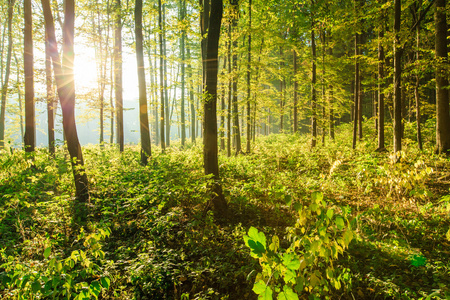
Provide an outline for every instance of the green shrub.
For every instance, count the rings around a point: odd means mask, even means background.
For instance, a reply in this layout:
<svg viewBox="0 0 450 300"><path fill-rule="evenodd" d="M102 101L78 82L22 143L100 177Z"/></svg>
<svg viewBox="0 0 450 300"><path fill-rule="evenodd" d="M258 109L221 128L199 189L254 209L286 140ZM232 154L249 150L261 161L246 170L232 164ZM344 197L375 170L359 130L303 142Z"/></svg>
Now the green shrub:
<svg viewBox="0 0 450 300"><path fill-rule="evenodd" d="M273 236L269 245L263 232L259 232L256 228L252 227L248 230L248 235L244 235L245 244L251 249L251 256L259 260L262 271L258 273L252 290L258 295L258 299L273 299L273 294L277 294L277 299L299 299L298 295L308 294L313 298L323 298L328 296L333 289L338 290L344 285L351 283L348 269L338 270L335 264L340 254L344 254L354 236L349 219L349 209L329 206L324 200L321 193L315 192L312 196L312 202L307 206L297 206L298 218L294 227L287 228L286 239L289 245L286 249L280 247L280 240L277 236Z"/></svg>

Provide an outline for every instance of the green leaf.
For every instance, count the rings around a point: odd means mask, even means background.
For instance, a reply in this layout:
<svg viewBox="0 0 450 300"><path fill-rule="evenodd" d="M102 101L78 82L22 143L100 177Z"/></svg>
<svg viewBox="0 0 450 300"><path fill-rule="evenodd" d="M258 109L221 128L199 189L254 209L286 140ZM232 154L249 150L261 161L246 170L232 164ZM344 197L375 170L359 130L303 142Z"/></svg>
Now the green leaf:
<svg viewBox="0 0 450 300"><path fill-rule="evenodd" d="M258 299L263 300L273 300L273 293L270 287L268 286L267 286L265 291L263 292L265 293L260 294L258 297Z"/></svg>
<svg viewBox="0 0 450 300"><path fill-rule="evenodd" d="M259 232L257 229L252 226L249 230L248 232L248 236L253 240L260 243L266 248L266 238L263 232Z"/></svg>
<svg viewBox="0 0 450 300"><path fill-rule="evenodd" d="M425 266L427 261L426 257L420 254L421 255L414 255L411 259L411 265L418 267Z"/></svg>
<svg viewBox="0 0 450 300"><path fill-rule="evenodd" d="M334 214L334 210L332 209L328 209L326 214L329 220L331 220Z"/></svg>
<svg viewBox="0 0 450 300"><path fill-rule="evenodd" d="M312 193L312 199L315 203L319 204L323 199L323 194L321 192L317 192L317 191Z"/></svg>
<svg viewBox="0 0 450 300"><path fill-rule="evenodd" d="M108 277L102 277L100 280L101 284L105 289L109 289L110 285L110 278Z"/></svg>
<svg viewBox="0 0 450 300"><path fill-rule="evenodd" d="M265 283L262 279L255 283L252 290L258 295L263 294L266 289L266 285Z"/></svg>
<svg viewBox="0 0 450 300"><path fill-rule="evenodd" d="M335 221L335 223L338 229L340 230L344 229L345 225L344 219L341 217L337 217Z"/></svg>
<svg viewBox="0 0 450 300"><path fill-rule="evenodd" d="M287 269L294 270L294 271L299 269L300 267L300 260L297 258L296 258L294 254L288 253L290 254L286 253L283 256L283 264Z"/></svg>
<svg viewBox="0 0 450 300"><path fill-rule="evenodd" d="M45 258L47 259L51 253L51 247L47 247L44 251L44 258Z"/></svg>
<svg viewBox="0 0 450 300"><path fill-rule="evenodd" d="M265 249L264 244L263 246L260 242L256 242L253 240L248 240L248 245L251 249L252 250L252 254L254 254L258 257L261 257L264 252L265 254Z"/></svg>
<svg viewBox="0 0 450 300"><path fill-rule="evenodd" d="M94 281L90 284L89 289L90 293L97 299L101 291L101 287L99 282L98 281Z"/></svg>
<svg viewBox="0 0 450 300"><path fill-rule="evenodd" d="M285 285L284 287L283 285L283 291L279 294L277 299L282 300L299 300L299 298L297 294L289 287Z"/></svg>
<svg viewBox="0 0 450 300"><path fill-rule="evenodd" d="M343 236L344 242L346 247L348 248L349 245L353 238L353 234L352 231L348 230L346 231L345 231Z"/></svg>
<svg viewBox="0 0 450 300"><path fill-rule="evenodd" d="M284 272L284 276L283 278L286 284L287 283L288 283L292 281L295 282L296 274L294 271L288 269Z"/></svg>
<svg viewBox="0 0 450 300"><path fill-rule="evenodd" d="M31 286L33 293L37 293L40 290L41 286L39 282L40 281L34 281L31 285Z"/></svg>

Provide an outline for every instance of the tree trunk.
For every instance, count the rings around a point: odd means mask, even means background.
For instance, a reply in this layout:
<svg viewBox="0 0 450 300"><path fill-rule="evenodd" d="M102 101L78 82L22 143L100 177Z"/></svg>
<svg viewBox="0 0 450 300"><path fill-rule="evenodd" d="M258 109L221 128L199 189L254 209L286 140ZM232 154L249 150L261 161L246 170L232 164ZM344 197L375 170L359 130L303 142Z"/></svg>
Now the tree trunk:
<svg viewBox="0 0 450 300"><path fill-rule="evenodd" d="M449 84L446 72L448 68L447 27L445 6L446 8L446 0L436 0L435 3L436 7L435 18L436 29L435 38L435 49L437 64L436 75L436 153L444 153L448 154L450 150L450 129L449 99L448 86Z"/></svg>
<svg viewBox="0 0 450 300"><path fill-rule="evenodd" d="M119 145L120 152L124 152L124 140L123 107L123 88L122 81L123 77L122 66L122 19L121 0L116 0L115 5L115 35L114 58L115 58L114 71L115 79L114 79L116 107L117 131L117 142Z"/></svg>
<svg viewBox="0 0 450 300"><path fill-rule="evenodd" d="M316 145L317 133L317 104L316 87L315 89L316 81L316 53L315 34L314 29L312 29L311 34L311 38L312 60L312 68L311 91L311 109L312 107L311 125L312 133L311 146L313 149Z"/></svg>
<svg viewBox="0 0 450 300"><path fill-rule="evenodd" d="M45 28L49 43L58 94L61 105L63 117L63 127L67 142L67 147L70 155L76 190L76 197L81 206L75 208L75 220L85 221L87 216L87 207L84 203L89 201L88 179L85 171L82 150L78 138L75 120L75 90L73 68L73 61L74 57L73 46L75 10L74 0L65 0L65 18L63 34L63 60L62 65L58 52L53 18L50 6L49 0L41 0L45 22Z"/></svg>
<svg viewBox="0 0 450 300"><path fill-rule="evenodd" d="M293 73L294 78L294 82L293 101L293 130L295 135L298 131L298 107L297 109L298 103L298 96L297 92L298 88L298 83L296 78L297 74L297 67L298 69L297 62L297 53L295 49L293 49L293 67L294 75Z"/></svg>
<svg viewBox="0 0 450 300"><path fill-rule="evenodd" d="M190 49L188 46L187 51L188 68L189 86L189 94L191 114L191 141L194 145L195 144L196 138L196 117L195 113L194 96L194 90L193 75L191 63L191 58Z"/></svg>
<svg viewBox="0 0 450 300"><path fill-rule="evenodd" d="M247 61L247 137L246 152L249 153L251 152L251 117L251 29L252 23L251 25L252 19L252 0L249 0L249 24L248 43L247 56L248 54Z"/></svg>
<svg viewBox="0 0 450 300"><path fill-rule="evenodd" d="M394 153L397 161L399 158L399 153L402 149L401 141L402 139L402 110L401 87L401 57L402 53L401 53L399 37L400 33L401 11L401 0L395 0L394 3L394 77L394 97L393 101L394 105L394 118L393 122L394 132ZM448 105L448 95L447 97L447 107ZM448 106L447 111L448 113Z"/></svg>
<svg viewBox="0 0 450 300"><path fill-rule="evenodd" d="M231 129L232 117L232 64L231 59L232 55L231 53L232 35L231 37L232 30L231 23L230 21L228 28L228 43L227 47L228 65L228 98L227 121L227 157L231 157L231 141L232 143L231 137L232 133Z"/></svg>
<svg viewBox="0 0 450 300"><path fill-rule="evenodd" d="M9 83L10 71L12 56L13 39L12 32L12 22L15 0L8 0L8 44L5 75L5 79L3 82L1 93L1 100L0 123L0 149L4 149L5 130L6 108L6 101ZM31 23L28 25L30 26L29 30L30 38L32 41L31 31ZM30 15L26 15L31 19L31 10ZM33 150L29 150L34 152L34 141L33 144ZM32 48L32 42L31 43L31 50ZM33 114L34 117L34 111Z"/></svg>
<svg viewBox="0 0 450 300"><path fill-rule="evenodd" d="M161 0L158 0L158 18L159 34L160 66L159 64L160 70L160 95L161 99L160 114L160 139L162 151L164 152L166 147L165 140L165 114L164 79L164 60L163 56L164 52L163 45L163 37L162 30L163 32L162 17L162 5Z"/></svg>
<svg viewBox="0 0 450 300"><path fill-rule="evenodd" d="M146 88L145 71L143 48L142 18L142 0L136 0L135 5L135 26L136 48L137 67L139 88L139 114L140 126L141 148L141 165L147 165L148 159L151 155L151 147L149 126L148 113Z"/></svg>
<svg viewBox="0 0 450 300"><path fill-rule="evenodd" d="M359 89L360 85L359 60L358 56L359 54L359 35L357 32L355 35L355 71L354 94L354 112L353 116L354 121L353 132L353 141L352 146L354 150L356 147L357 136L358 130L359 119L360 97L360 93Z"/></svg>
<svg viewBox="0 0 450 300"><path fill-rule="evenodd" d="M378 147L377 151L383 151L385 148L385 133L384 124L385 120L384 101L384 83L383 85L384 77L384 59L385 61L384 53L384 49L382 44L382 40L384 36L384 32L381 28L378 34L378 42Z"/></svg>
<svg viewBox="0 0 450 300"><path fill-rule="evenodd" d="M212 194L212 202L217 215L222 216L227 213L228 207L225 199L223 195L221 186L219 182L218 154L217 131L217 116L216 112L217 92L218 56L219 41L223 6L222 0L211 0L210 15L204 13L201 25L202 27L202 32L208 32L206 47L206 53L202 53L203 59L205 60L203 65L206 66L204 82L205 97L204 102L204 136L203 140L204 146L204 166L206 175L212 174L214 182L210 187ZM204 27L207 22L208 28ZM210 19L205 23L205 19Z"/></svg>
<svg viewBox="0 0 450 300"><path fill-rule="evenodd" d="M238 70L237 63L238 57L237 52L238 46L236 38L233 42L233 53L232 57L233 71L233 81L232 85L233 91L232 107L233 111L233 133L235 149L235 155L242 153L240 129L239 119L238 102L238 91L237 87L238 79ZM238 30L237 26L238 2L237 0L233 0L231 3L234 15L232 21L232 26L233 30Z"/></svg>
<svg viewBox="0 0 450 300"><path fill-rule="evenodd" d="M33 152L35 149L35 116L34 93L34 67L33 49L32 26L32 7L31 0L24 0L24 13L25 19L24 42L24 64L25 86L25 135L24 139L25 143L25 152Z"/></svg>
<svg viewBox="0 0 450 300"><path fill-rule="evenodd" d="M46 81L47 103L47 115L48 143L49 151L52 156L55 154L55 133L54 129L55 109L56 111L52 79L51 56L50 51L50 47L47 35L46 37L45 46L45 67Z"/></svg>
<svg viewBox="0 0 450 300"><path fill-rule="evenodd" d="M422 138L421 131L421 124L420 126L421 119L420 98L419 91L419 87L420 81L419 72L417 72L415 77L416 81L415 82L414 93L415 97L416 115L417 140L419 149L423 150ZM419 48L420 28L418 25L416 28L416 52L415 50L416 58L416 62L419 63Z"/></svg>
<svg viewBox="0 0 450 300"><path fill-rule="evenodd" d="M185 46L186 32L183 26L180 42L181 62L181 144L184 148L186 137L186 132L185 109ZM181 17L180 18L181 22L184 22L185 18L186 2L185 0L180 0L180 13Z"/></svg>

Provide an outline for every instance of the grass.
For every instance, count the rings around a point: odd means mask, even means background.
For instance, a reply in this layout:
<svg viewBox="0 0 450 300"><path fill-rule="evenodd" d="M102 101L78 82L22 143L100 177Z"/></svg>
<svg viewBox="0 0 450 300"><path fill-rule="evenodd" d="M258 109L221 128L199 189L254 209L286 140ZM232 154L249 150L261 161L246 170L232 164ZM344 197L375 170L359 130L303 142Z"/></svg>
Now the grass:
<svg viewBox="0 0 450 300"><path fill-rule="evenodd" d="M295 204L308 202L313 191L320 191L332 204L350 207L357 235L338 264L351 270L351 281L345 288L333 291L332 298L355 299L448 299L450 295L450 243L446 236L450 226L450 179L450 163L448 158L432 154L433 140L426 140L424 152L417 151L412 132L405 132L403 160L394 165L388 153L377 153L370 125L366 124L367 139L360 141L356 149L351 149L350 126L342 125L335 141L311 150L308 136L274 135L258 138L252 153L228 158L222 155L219 159L222 184L232 217L225 223L216 222L212 213L206 210L209 197L206 187L208 182L202 171L202 150L200 145L192 145L182 150L175 144L164 155L154 146L151 164L145 168L139 164L139 148L130 146L120 155L115 147L90 146L83 148L91 193L90 221L82 229L72 220L71 209L74 194L71 171L67 156L61 148L53 159L45 149L39 149L32 158L20 151L0 154L0 294L3 299L40 299L47 290L49 298L83 298L85 290L93 297L98 287L100 299L256 299L252 289L258 264L244 244L243 236L252 225L269 236L276 234L281 237L281 246L287 228L295 223ZM75 261L75 265L59 268L51 263L66 265L73 253L80 250L87 254ZM57 293L66 288L67 294Z"/></svg>

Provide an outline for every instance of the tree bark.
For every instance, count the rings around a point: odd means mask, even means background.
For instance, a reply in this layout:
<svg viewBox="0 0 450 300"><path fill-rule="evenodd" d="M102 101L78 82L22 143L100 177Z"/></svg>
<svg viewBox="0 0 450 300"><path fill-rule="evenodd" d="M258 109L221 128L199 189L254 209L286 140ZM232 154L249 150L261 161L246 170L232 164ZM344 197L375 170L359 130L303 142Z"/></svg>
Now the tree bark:
<svg viewBox="0 0 450 300"><path fill-rule="evenodd" d="M35 116L34 93L34 84L33 49L32 26L32 9L31 0L25 0L24 3L25 28L24 33L24 63L25 85L25 135L24 139L25 143L25 152L33 152L35 149Z"/></svg>
<svg viewBox="0 0 450 300"><path fill-rule="evenodd" d="M377 151L383 151L385 148L385 130L384 125L385 121L384 98L384 83L383 85L384 77L384 63L385 59L384 54L384 49L382 44L382 40L384 36L384 32L383 29L379 29L378 38L379 39L378 44L378 147Z"/></svg>
<svg viewBox="0 0 450 300"><path fill-rule="evenodd" d="M394 77L394 93L393 97L394 107L394 118L393 122L394 132L394 153L397 161L399 158L399 153L402 149L401 140L402 142L402 109L401 86L401 57L402 55L400 45L400 33L401 11L401 0L395 0L394 3ZM447 102L448 105L448 99Z"/></svg>
<svg viewBox="0 0 450 300"><path fill-rule="evenodd" d="M56 108L53 87L52 73L51 62L51 58L50 47L47 35L46 34L45 49L45 57L46 55L45 64L46 83L47 101L47 117L48 141L49 153L53 156L55 153L55 137L54 126L55 112Z"/></svg>
<svg viewBox="0 0 450 300"><path fill-rule="evenodd" d="M317 134L317 103L316 86L315 88L316 82L316 54L315 33L313 28L311 31L311 38L312 60L312 66L311 89L311 107L312 111L311 122L312 137L311 142L311 148L314 148L316 146Z"/></svg>
<svg viewBox="0 0 450 300"><path fill-rule="evenodd" d="M73 46L75 9L74 0L65 0L65 18L63 34L63 60L62 65L58 51L53 18L50 6L49 0L41 0L45 22L45 28L48 39L57 89L61 105L63 117L63 127L67 142L67 147L70 155L76 190L76 197L81 206L75 209L75 219L86 220L87 214L87 208L84 203L89 201L88 179L84 167L84 162L81 147L78 138L75 120L75 90L73 68L73 61L74 57Z"/></svg>
<svg viewBox="0 0 450 300"><path fill-rule="evenodd" d="M360 83L359 61L358 54L359 56L359 34L355 32L355 71L354 94L354 118L353 135L353 139L352 148L355 149L356 145L358 130L359 119L360 97L359 98L360 93L359 88L360 86L359 81Z"/></svg>
<svg viewBox="0 0 450 300"><path fill-rule="evenodd" d="M212 201L215 211L218 216L223 216L227 213L228 207L225 199L223 195L221 186L219 182L218 154L217 114L216 115L217 92L218 56L219 41L222 15L223 11L223 5L222 0L211 0L210 7L210 14L203 13L202 32L208 32L208 36L206 39L206 53L201 53L205 60L203 64L206 68L204 72L204 88L206 97L204 100L204 135L203 139L204 149L204 162L205 174L213 176L214 183L210 186L212 194ZM204 27L207 22L208 28Z"/></svg>
<svg viewBox="0 0 450 300"><path fill-rule="evenodd" d="M185 54L185 46L186 32L184 28L184 23L186 11L186 0L180 0L180 19L183 24L180 41L181 67L181 144L184 148L186 137L186 131L185 110Z"/></svg>
<svg viewBox="0 0 450 300"><path fill-rule="evenodd" d="M115 61L114 66L114 73L115 77L114 81L115 91L115 95L117 127L117 142L119 146L120 152L124 152L124 140L123 99L123 82L122 59L122 17L121 0L116 0L115 5L115 36L114 57Z"/></svg>
<svg viewBox="0 0 450 300"><path fill-rule="evenodd" d="M162 5L161 0L158 0L158 21L159 33L160 67L160 95L161 99L160 114L160 131L161 129L160 136L161 148L164 153L166 147L165 138L165 100L164 89L165 91L164 84L164 60L163 56L164 52L163 41L163 37L162 30L163 32L162 17Z"/></svg>
<svg viewBox="0 0 450 300"><path fill-rule="evenodd" d="M251 96L251 43L252 37L251 33L252 19L252 0L249 0L249 28L248 37L247 60L247 135L246 152L249 153L251 152Z"/></svg>
<svg viewBox="0 0 450 300"><path fill-rule="evenodd" d="M145 71L143 47L142 18L142 0L136 0L135 5L135 26L136 48L137 68L139 88L139 114L140 126L141 148L141 165L147 165L148 159L151 155L151 146L148 115L148 110L146 88Z"/></svg>
<svg viewBox="0 0 450 300"><path fill-rule="evenodd" d="M5 79L3 82L1 93L1 99L0 122L0 149L4 149L5 130L6 108L6 101L8 89L12 56L13 39L12 32L12 22L15 0L8 0L8 45L6 62ZM31 7L29 12L28 10L26 17L29 19L25 19L26 24L29 22L28 26L26 25L26 30L30 30L24 34L27 39L27 43L31 41L31 52L32 50L31 22ZM34 103L33 105L33 125L34 123ZM34 151L34 140L33 142L32 150L29 151ZM33 97L32 102L34 101L34 95ZM31 53L31 59L33 54ZM34 131L34 125L33 128Z"/></svg>
<svg viewBox="0 0 450 300"><path fill-rule="evenodd" d="M436 28L435 35L435 49L437 65L436 70L436 141L436 153L444 153L448 154L450 150L450 129L449 98L448 87L449 83L447 73L448 67L447 28L445 6L446 8L446 0L435 0L436 9L435 16L435 24Z"/></svg>

